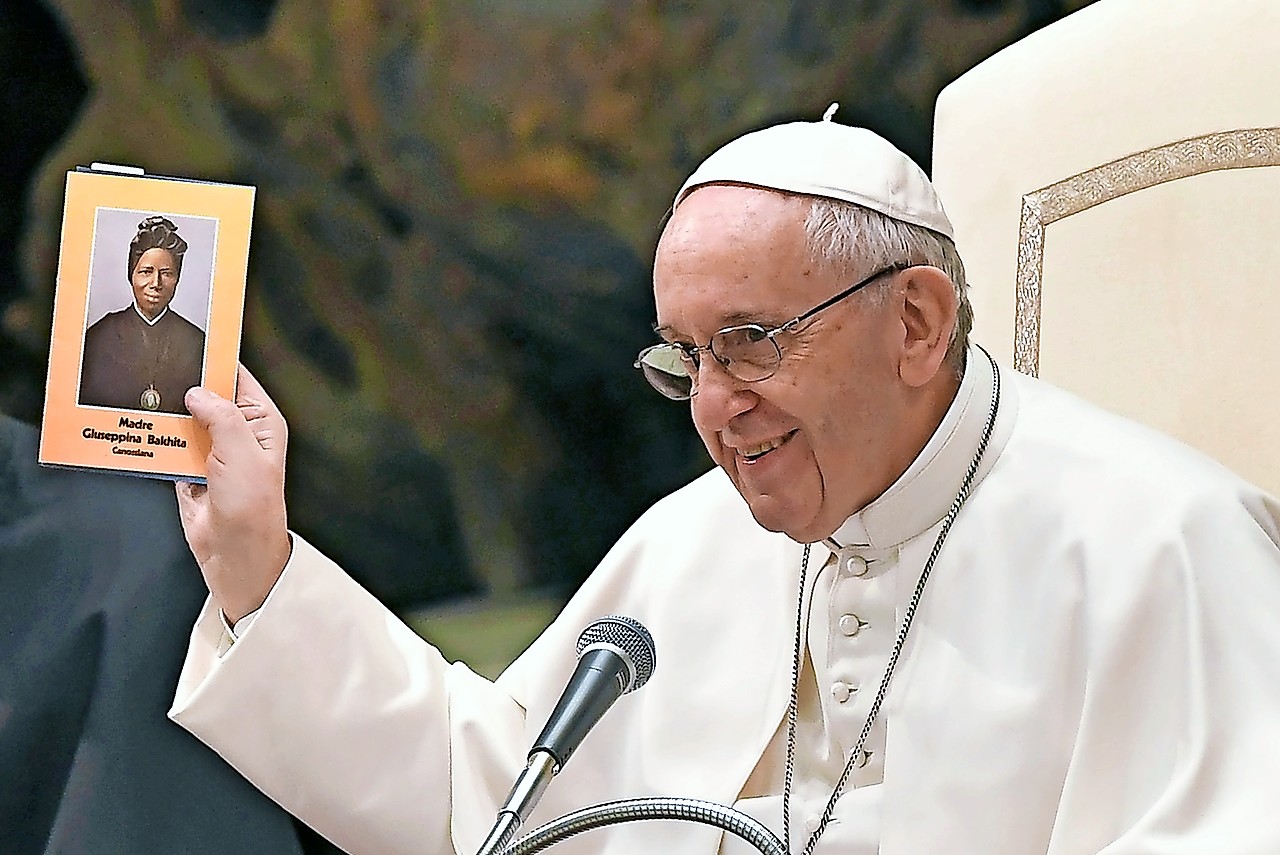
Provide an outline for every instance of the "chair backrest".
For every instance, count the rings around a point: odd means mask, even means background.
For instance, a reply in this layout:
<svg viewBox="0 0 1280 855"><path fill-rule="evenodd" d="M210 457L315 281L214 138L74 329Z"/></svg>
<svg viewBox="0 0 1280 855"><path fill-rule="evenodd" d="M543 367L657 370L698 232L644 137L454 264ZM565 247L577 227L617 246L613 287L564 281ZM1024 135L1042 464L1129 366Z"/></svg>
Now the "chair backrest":
<svg viewBox="0 0 1280 855"><path fill-rule="evenodd" d="M954 225L973 291L976 339L1003 361L1199 447L1274 494L1280 494L1280 88L1280 3L1275 0L1100 0L1004 50L957 79L939 96L935 122L934 179Z"/></svg>

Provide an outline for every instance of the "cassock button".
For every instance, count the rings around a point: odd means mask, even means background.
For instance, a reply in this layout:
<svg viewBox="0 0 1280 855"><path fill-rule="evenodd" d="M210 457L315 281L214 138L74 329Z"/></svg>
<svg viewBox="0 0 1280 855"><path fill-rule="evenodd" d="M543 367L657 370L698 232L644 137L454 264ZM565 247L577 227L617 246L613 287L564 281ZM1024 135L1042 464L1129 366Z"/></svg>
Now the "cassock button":
<svg viewBox="0 0 1280 855"><path fill-rule="evenodd" d="M838 703L842 704L847 702L857 690L857 686L844 681L836 681L831 688L831 693L834 700Z"/></svg>
<svg viewBox="0 0 1280 855"><path fill-rule="evenodd" d="M868 565L865 559L858 555L854 554L846 554L842 556L840 564L841 571L845 576L854 577L864 577L868 572Z"/></svg>
<svg viewBox="0 0 1280 855"><path fill-rule="evenodd" d="M850 613L840 617L838 624L840 630L842 634L848 637L854 637L865 627L869 625L868 622L864 621L855 614Z"/></svg>

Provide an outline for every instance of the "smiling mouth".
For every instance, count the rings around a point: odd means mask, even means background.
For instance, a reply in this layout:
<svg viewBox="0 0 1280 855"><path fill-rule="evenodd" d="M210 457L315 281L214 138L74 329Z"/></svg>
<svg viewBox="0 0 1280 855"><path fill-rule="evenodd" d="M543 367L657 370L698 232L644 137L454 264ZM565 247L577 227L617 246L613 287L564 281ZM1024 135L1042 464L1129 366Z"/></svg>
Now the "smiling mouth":
<svg viewBox="0 0 1280 855"><path fill-rule="evenodd" d="M755 446L738 450L739 455L749 463L757 461L769 453L783 445L795 435L796 431L791 431L783 436Z"/></svg>

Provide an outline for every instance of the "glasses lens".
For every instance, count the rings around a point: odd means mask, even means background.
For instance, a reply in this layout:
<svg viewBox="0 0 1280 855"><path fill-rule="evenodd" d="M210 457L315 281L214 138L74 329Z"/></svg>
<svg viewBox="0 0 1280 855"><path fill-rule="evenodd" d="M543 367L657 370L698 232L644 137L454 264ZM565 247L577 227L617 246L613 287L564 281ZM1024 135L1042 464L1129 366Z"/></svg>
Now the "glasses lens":
<svg viewBox="0 0 1280 855"><path fill-rule="evenodd" d="M670 344L659 344L650 347L641 352L635 364L641 369L646 379L658 392L673 400L686 400L691 396L692 386L689 358L680 348Z"/></svg>
<svg viewBox="0 0 1280 855"><path fill-rule="evenodd" d="M781 361L781 354L775 342L763 327L753 324L723 329L713 337L710 343L711 352L729 374L746 383L765 379L773 375Z"/></svg>

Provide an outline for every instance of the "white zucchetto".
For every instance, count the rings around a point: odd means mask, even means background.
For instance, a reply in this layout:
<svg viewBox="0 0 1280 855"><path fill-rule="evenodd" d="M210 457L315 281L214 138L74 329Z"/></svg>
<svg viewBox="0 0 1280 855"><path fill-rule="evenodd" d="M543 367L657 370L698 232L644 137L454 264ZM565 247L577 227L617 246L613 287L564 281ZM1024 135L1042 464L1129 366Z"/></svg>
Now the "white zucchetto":
<svg viewBox="0 0 1280 855"><path fill-rule="evenodd" d="M832 104L821 121L785 123L758 130L732 140L709 156L683 184L673 203L673 210L690 192L700 186L715 183L731 183L836 199L865 206L898 220L919 225L954 239L952 226L928 177L912 160L884 138L867 129L838 124L830 119L837 105Z"/></svg>

